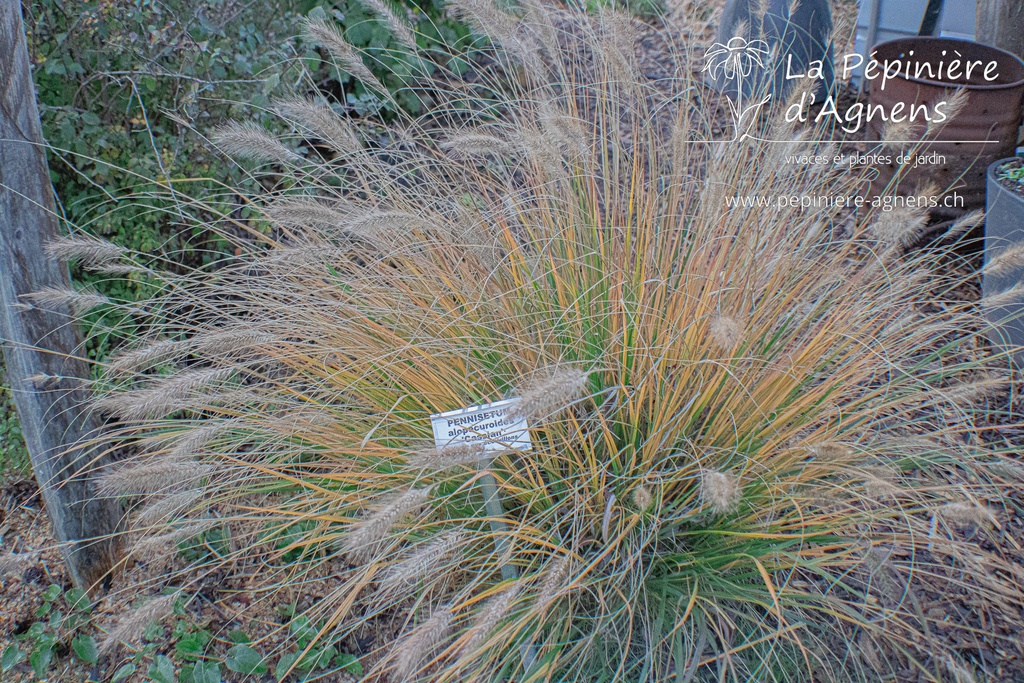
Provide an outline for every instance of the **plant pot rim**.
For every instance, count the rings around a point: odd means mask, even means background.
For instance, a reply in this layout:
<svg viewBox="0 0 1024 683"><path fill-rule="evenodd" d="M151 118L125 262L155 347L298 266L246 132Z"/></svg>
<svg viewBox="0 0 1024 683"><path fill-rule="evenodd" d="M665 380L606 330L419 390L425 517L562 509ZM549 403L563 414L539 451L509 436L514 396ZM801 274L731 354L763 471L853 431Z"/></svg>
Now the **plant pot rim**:
<svg viewBox="0 0 1024 683"><path fill-rule="evenodd" d="M1001 166L1005 164L1009 161L1018 161L1024 164L1024 158L1018 157L1005 157L1001 159L997 159L990 164L985 172L985 176L988 180L989 185L993 184L1000 189L1006 191L1006 193L1020 202L1024 203L1024 196L1020 195L1002 183L995 175L995 171Z"/></svg>
<svg viewBox="0 0 1024 683"><path fill-rule="evenodd" d="M869 54L873 56L879 48L894 47L899 44L948 43L955 49L957 44L979 48L996 53L1015 62L1021 69L1021 77L1012 82L988 85L980 84L959 84L924 78L907 78L898 74L897 78L907 81L947 89L957 89L962 88L972 91L996 91L1020 87L1024 82L1024 60L1012 53L999 48L974 41L964 39L929 36L911 36L889 40L879 43L872 47Z"/></svg>
<svg viewBox="0 0 1024 683"><path fill-rule="evenodd" d="M1011 156L1009 157L1005 157L992 162L987 168L986 175L987 179L1003 189L1004 189L1018 197L1024 202L1024 196L1018 195L1004 186L995 175L998 168L1004 164L1011 161L1019 161L1024 166L1024 158L1017 156Z"/></svg>

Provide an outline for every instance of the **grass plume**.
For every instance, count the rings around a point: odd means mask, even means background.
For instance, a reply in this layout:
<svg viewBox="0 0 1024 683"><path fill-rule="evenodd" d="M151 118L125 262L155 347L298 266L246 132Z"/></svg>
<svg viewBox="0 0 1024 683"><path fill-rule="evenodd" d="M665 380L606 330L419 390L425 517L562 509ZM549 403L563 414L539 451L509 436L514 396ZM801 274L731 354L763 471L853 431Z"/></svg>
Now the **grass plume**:
<svg viewBox="0 0 1024 683"><path fill-rule="evenodd" d="M923 212L737 211L726 200L735 196L850 196L868 179L859 171L823 165L812 172L780 167L777 148L756 139L718 140L682 53L676 75L656 82L641 75L631 19L538 4L507 8L486 0L455 0L451 7L491 41L476 41L472 75L439 68L429 78L407 77L437 104L420 119L389 109L386 121L364 116L362 147L340 163L307 149L246 196L248 219L199 202L192 228L219 232L237 248L231 259L174 275L138 306L146 320L136 344L105 367L97 406L118 418L110 444L140 454L103 478L108 495L169 494L135 520L136 551L156 552L213 526L259 528L259 541L240 543L183 571L183 584L216 570L253 567L246 584L267 594L298 589L308 571L331 571L333 590L304 610L324 641L360 636L375 618L395 625L396 638L372 644L364 659L369 679L426 677L439 683L514 679L582 683L598 680L847 680L861 672L940 671L948 651L906 595L967 590L1007 620L1024 607L1024 583L1006 559L958 530L994 523L969 500L999 505L1011 446L995 442L984 417L1002 376L979 343L986 324L981 308L958 293L969 283L944 247L907 250L923 232ZM516 397L529 423L531 447L486 459L473 447L435 448L430 415ZM377 89L363 58L327 18L307 20L307 33L353 75ZM322 106L293 101L296 122L319 138L348 136ZM836 148L809 127L799 133L801 154ZM990 575L947 571L952 557L995 566ZM981 305L1021 298L1020 284ZM268 142L263 159L286 157ZM850 221L842 235L824 228Z"/></svg>

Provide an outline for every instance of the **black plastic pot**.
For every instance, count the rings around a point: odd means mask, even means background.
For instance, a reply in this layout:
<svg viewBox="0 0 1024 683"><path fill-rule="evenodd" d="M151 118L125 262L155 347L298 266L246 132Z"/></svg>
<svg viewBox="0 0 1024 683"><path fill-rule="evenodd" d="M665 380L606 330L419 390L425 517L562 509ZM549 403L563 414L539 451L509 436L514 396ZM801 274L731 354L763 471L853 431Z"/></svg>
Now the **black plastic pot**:
<svg viewBox="0 0 1024 683"><path fill-rule="evenodd" d="M991 163L988 167L986 177L986 212L984 257L986 266L1007 248L1024 243L1024 197L1003 185L995 175L1001 166L1016 159L1009 157ZM1024 298L1016 301L986 306L986 314L991 325L989 336L992 343L1005 350L1024 348ZM985 272L983 276L983 291L986 297L1005 292L1021 282L1024 268L1016 267L997 273ZM1018 367L1024 367L1024 352L1017 352L1014 356Z"/></svg>

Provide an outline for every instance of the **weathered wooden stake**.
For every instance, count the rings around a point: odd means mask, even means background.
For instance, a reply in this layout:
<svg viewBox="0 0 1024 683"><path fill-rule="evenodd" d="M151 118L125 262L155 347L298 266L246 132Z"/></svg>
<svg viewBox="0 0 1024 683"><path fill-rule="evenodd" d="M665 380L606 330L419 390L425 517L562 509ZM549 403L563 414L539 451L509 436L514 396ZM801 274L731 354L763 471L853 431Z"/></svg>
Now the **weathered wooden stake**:
<svg viewBox="0 0 1024 683"><path fill-rule="evenodd" d="M83 350L70 310L58 311L36 309L19 297L46 287L69 287L67 267L45 256L44 245L60 233L46 161L24 33L20 0L0 0L0 336L7 373L35 475L75 586L87 589L96 585L110 569L119 549L116 533L122 510L115 500L94 498L87 472L105 463L105 459L92 457L79 443L98 434L100 425L85 408L87 394L77 378L88 378L88 365L75 355ZM40 388L40 377L60 378Z"/></svg>
<svg viewBox="0 0 1024 683"><path fill-rule="evenodd" d="M1024 58L1024 5L1018 1L998 0L978 0L976 10L976 41L1003 49Z"/></svg>

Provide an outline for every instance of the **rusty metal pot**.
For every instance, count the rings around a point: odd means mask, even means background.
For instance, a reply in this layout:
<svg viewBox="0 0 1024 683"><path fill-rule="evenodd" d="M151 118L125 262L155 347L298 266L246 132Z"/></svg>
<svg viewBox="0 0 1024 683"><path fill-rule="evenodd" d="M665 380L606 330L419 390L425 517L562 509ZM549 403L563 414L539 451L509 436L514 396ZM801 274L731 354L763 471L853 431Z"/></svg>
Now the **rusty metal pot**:
<svg viewBox="0 0 1024 683"><path fill-rule="evenodd" d="M928 37L916 37L888 41L875 46L871 53L879 63L898 60L929 63L935 72L940 64L948 65L955 59L998 64L994 71L977 68L966 78L962 67L949 78L948 70L935 74L935 79L915 78L915 71L888 79L883 90L879 78L869 81L869 108L879 104L888 113L901 102L904 112L911 106L927 106L933 113L935 104L949 100L957 89L967 89L967 103L958 115L927 130L922 115L917 118L908 140L925 135L923 143L902 150L916 157L934 154L928 161L917 165L896 163L899 147L893 151L891 163L877 166L878 174L871 186L872 197L891 191L907 196L930 181L946 192L930 213L933 220L952 220L971 210L985 207L986 168L995 160L1012 155L1016 146L1024 102L1024 62L1009 52L970 41ZM866 123L868 140L884 140L887 123L876 117Z"/></svg>

